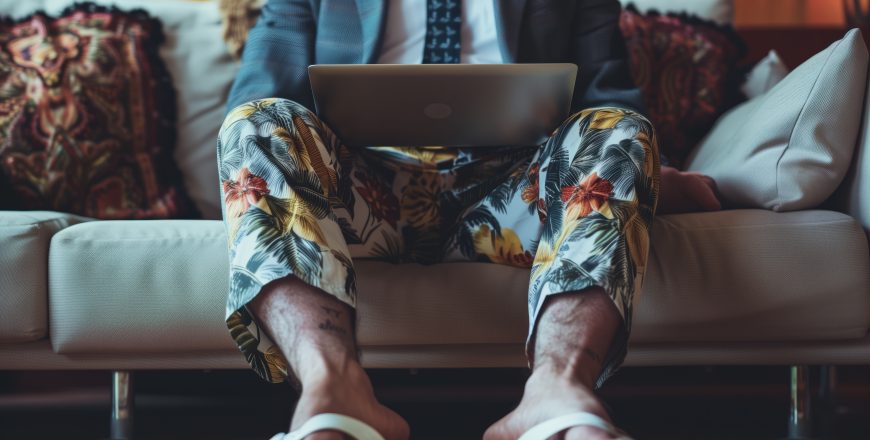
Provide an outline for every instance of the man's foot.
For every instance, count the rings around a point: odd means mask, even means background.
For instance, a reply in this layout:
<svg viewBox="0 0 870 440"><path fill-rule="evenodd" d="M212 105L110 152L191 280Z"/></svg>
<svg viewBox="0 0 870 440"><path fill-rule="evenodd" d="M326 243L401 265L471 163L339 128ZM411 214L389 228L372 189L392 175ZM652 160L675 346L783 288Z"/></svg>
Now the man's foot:
<svg viewBox="0 0 870 440"><path fill-rule="evenodd" d="M409 426L398 414L378 402L374 394L372 386L367 376L361 367L354 365L347 372L340 375L333 374L325 377L324 380L304 386L292 419L291 431L300 428L309 418L322 413L337 413L355 418L369 425L377 431L387 440L406 440L409 436ZM334 431L323 431L308 436L305 440L343 440L349 438L345 435Z"/></svg>
<svg viewBox="0 0 870 440"><path fill-rule="evenodd" d="M322 291L291 276L268 284L248 306L281 350L303 389L292 418L291 431L298 429L313 416L324 413L335 413L355 418L367 424L377 431L387 440L406 440L409 435L408 425L401 417L378 402L369 379L357 360L353 329L353 309ZM305 440L323 440L342 439L347 437L337 432L323 431L308 436Z"/></svg>
<svg viewBox="0 0 870 440"><path fill-rule="evenodd" d="M536 371L527 381L523 397L518 407L489 428L484 435L484 440L514 440L533 427L555 417L575 412L584 411L594 414L609 422L610 420L605 410L591 390L579 382L568 378ZM606 432L597 428L585 426L578 426L565 431L558 438L568 440L604 440L613 438Z"/></svg>

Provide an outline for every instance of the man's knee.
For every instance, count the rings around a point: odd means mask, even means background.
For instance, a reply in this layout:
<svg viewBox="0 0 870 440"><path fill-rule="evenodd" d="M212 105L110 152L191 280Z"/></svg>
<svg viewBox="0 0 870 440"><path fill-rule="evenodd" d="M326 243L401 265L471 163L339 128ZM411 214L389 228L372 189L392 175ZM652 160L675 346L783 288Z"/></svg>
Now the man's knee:
<svg viewBox="0 0 870 440"><path fill-rule="evenodd" d="M633 110L619 107L597 107L595 108L590 108L579 111L571 116L567 121L573 121L575 125L579 125L582 130L602 130L624 128L632 128L652 132L652 125L645 116Z"/></svg>
<svg viewBox="0 0 870 440"><path fill-rule="evenodd" d="M306 107L292 100L283 98L263 98L250 101L239 105L230 110L227 114L222 125L220 133L223 133L228 126L237 121L248 119L257 112L268 108L274 108L284 115L291 116L306 116L312 113Z"/></svg>
<svg viewBox="0 0 870 440"><path fill-rule="evenodd" d="M572 156L582 150L592 149L597 154L603 153L602 148L611 144L618 144L624 141L638 141L643 147L657 153L654 129L649 120L643 115L632 110L616 107L596 107L582 110L571 115L559 128L554 136L561 141L562 146L568 149ZM551 149L552 154L559 154L558 149Z"/></svg>
<svg viewBox="0 0 870 440"><path fill-rule="evenodd" d="M255 126L260 124L256 121L263 119L254 117L266 110L274 110L273 116L280 115L282 119L291 120L295 117L307 117L312 113L306 107L292 100L281 98L264 98L250 101L235 107L228 112L222 124L218 134L218 141L217 145L219 152L226 146L240 141L239 137L242 130L237 127L237 124L246 122Z"/></svg>

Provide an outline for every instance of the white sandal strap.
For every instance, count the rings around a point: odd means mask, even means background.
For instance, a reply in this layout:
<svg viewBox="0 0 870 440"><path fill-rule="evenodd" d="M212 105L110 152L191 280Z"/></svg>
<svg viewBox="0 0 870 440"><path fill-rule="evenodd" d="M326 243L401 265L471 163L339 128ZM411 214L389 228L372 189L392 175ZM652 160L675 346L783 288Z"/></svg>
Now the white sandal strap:
<svg viewBox="0 0 870 440"><path fill-rule="evenodd" d="M615 427L600 417L594 414L586 412L577 412L553 418L543 422L531 428L522 435L518 440L545 440L558 433L573 427L582 426L589 426L601 429L613 436L620 436L621 434Z"/></svg>
<svg viewBox="0 0 870 440"><path fill-rule="evenodd" d="M300 428L281 437L280 434L275 436L272 440L301 440L310 435L316 432L327 430L331 430L338 431L351 436L357 440L385 440L382 436L369 425L355 418L339 414L331 413L324 413L313 416L303 424Z"/></svg>

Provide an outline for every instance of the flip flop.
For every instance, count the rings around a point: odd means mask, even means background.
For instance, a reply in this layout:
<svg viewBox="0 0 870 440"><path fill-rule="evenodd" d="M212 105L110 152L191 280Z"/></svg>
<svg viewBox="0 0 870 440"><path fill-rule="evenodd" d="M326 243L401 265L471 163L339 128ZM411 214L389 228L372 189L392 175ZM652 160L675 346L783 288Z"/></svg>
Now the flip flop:
<svg viewBox="0 0 870 440"><path fill-rule="evenodd" d="M553 418L543 422L531 428L522 435L518 440L545 440L558 433L574 427L583 426L589 426L601 429L613 437L617 440L632 440L622 432L600 417L594 414L586 412L576 412Z"/></svg>
<svg viewBox="0 0 870 440"><path fill-rule="evenodd" d="M334 430L348 435L357 440L385 440L382 436L369 425L355 418L335 413L324 413L313 416L298 429L289 433L278 433L269 440L301 440L310 435L316 432L327 430Z"/></svg>

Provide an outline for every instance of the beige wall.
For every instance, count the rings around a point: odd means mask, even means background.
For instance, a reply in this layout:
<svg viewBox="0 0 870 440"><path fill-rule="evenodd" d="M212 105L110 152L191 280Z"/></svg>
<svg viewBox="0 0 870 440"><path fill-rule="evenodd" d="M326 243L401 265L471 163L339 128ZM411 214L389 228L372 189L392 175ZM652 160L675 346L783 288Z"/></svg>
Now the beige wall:
<svg viewBox="0 0 870 440"><path fill-rule="evenodd" d="M740 27L773 26L808 26L831 27L843 26L845 22L842 0L735 0L735 26ZM863 0L865 4L870 4L870 0Z"/></svg>

